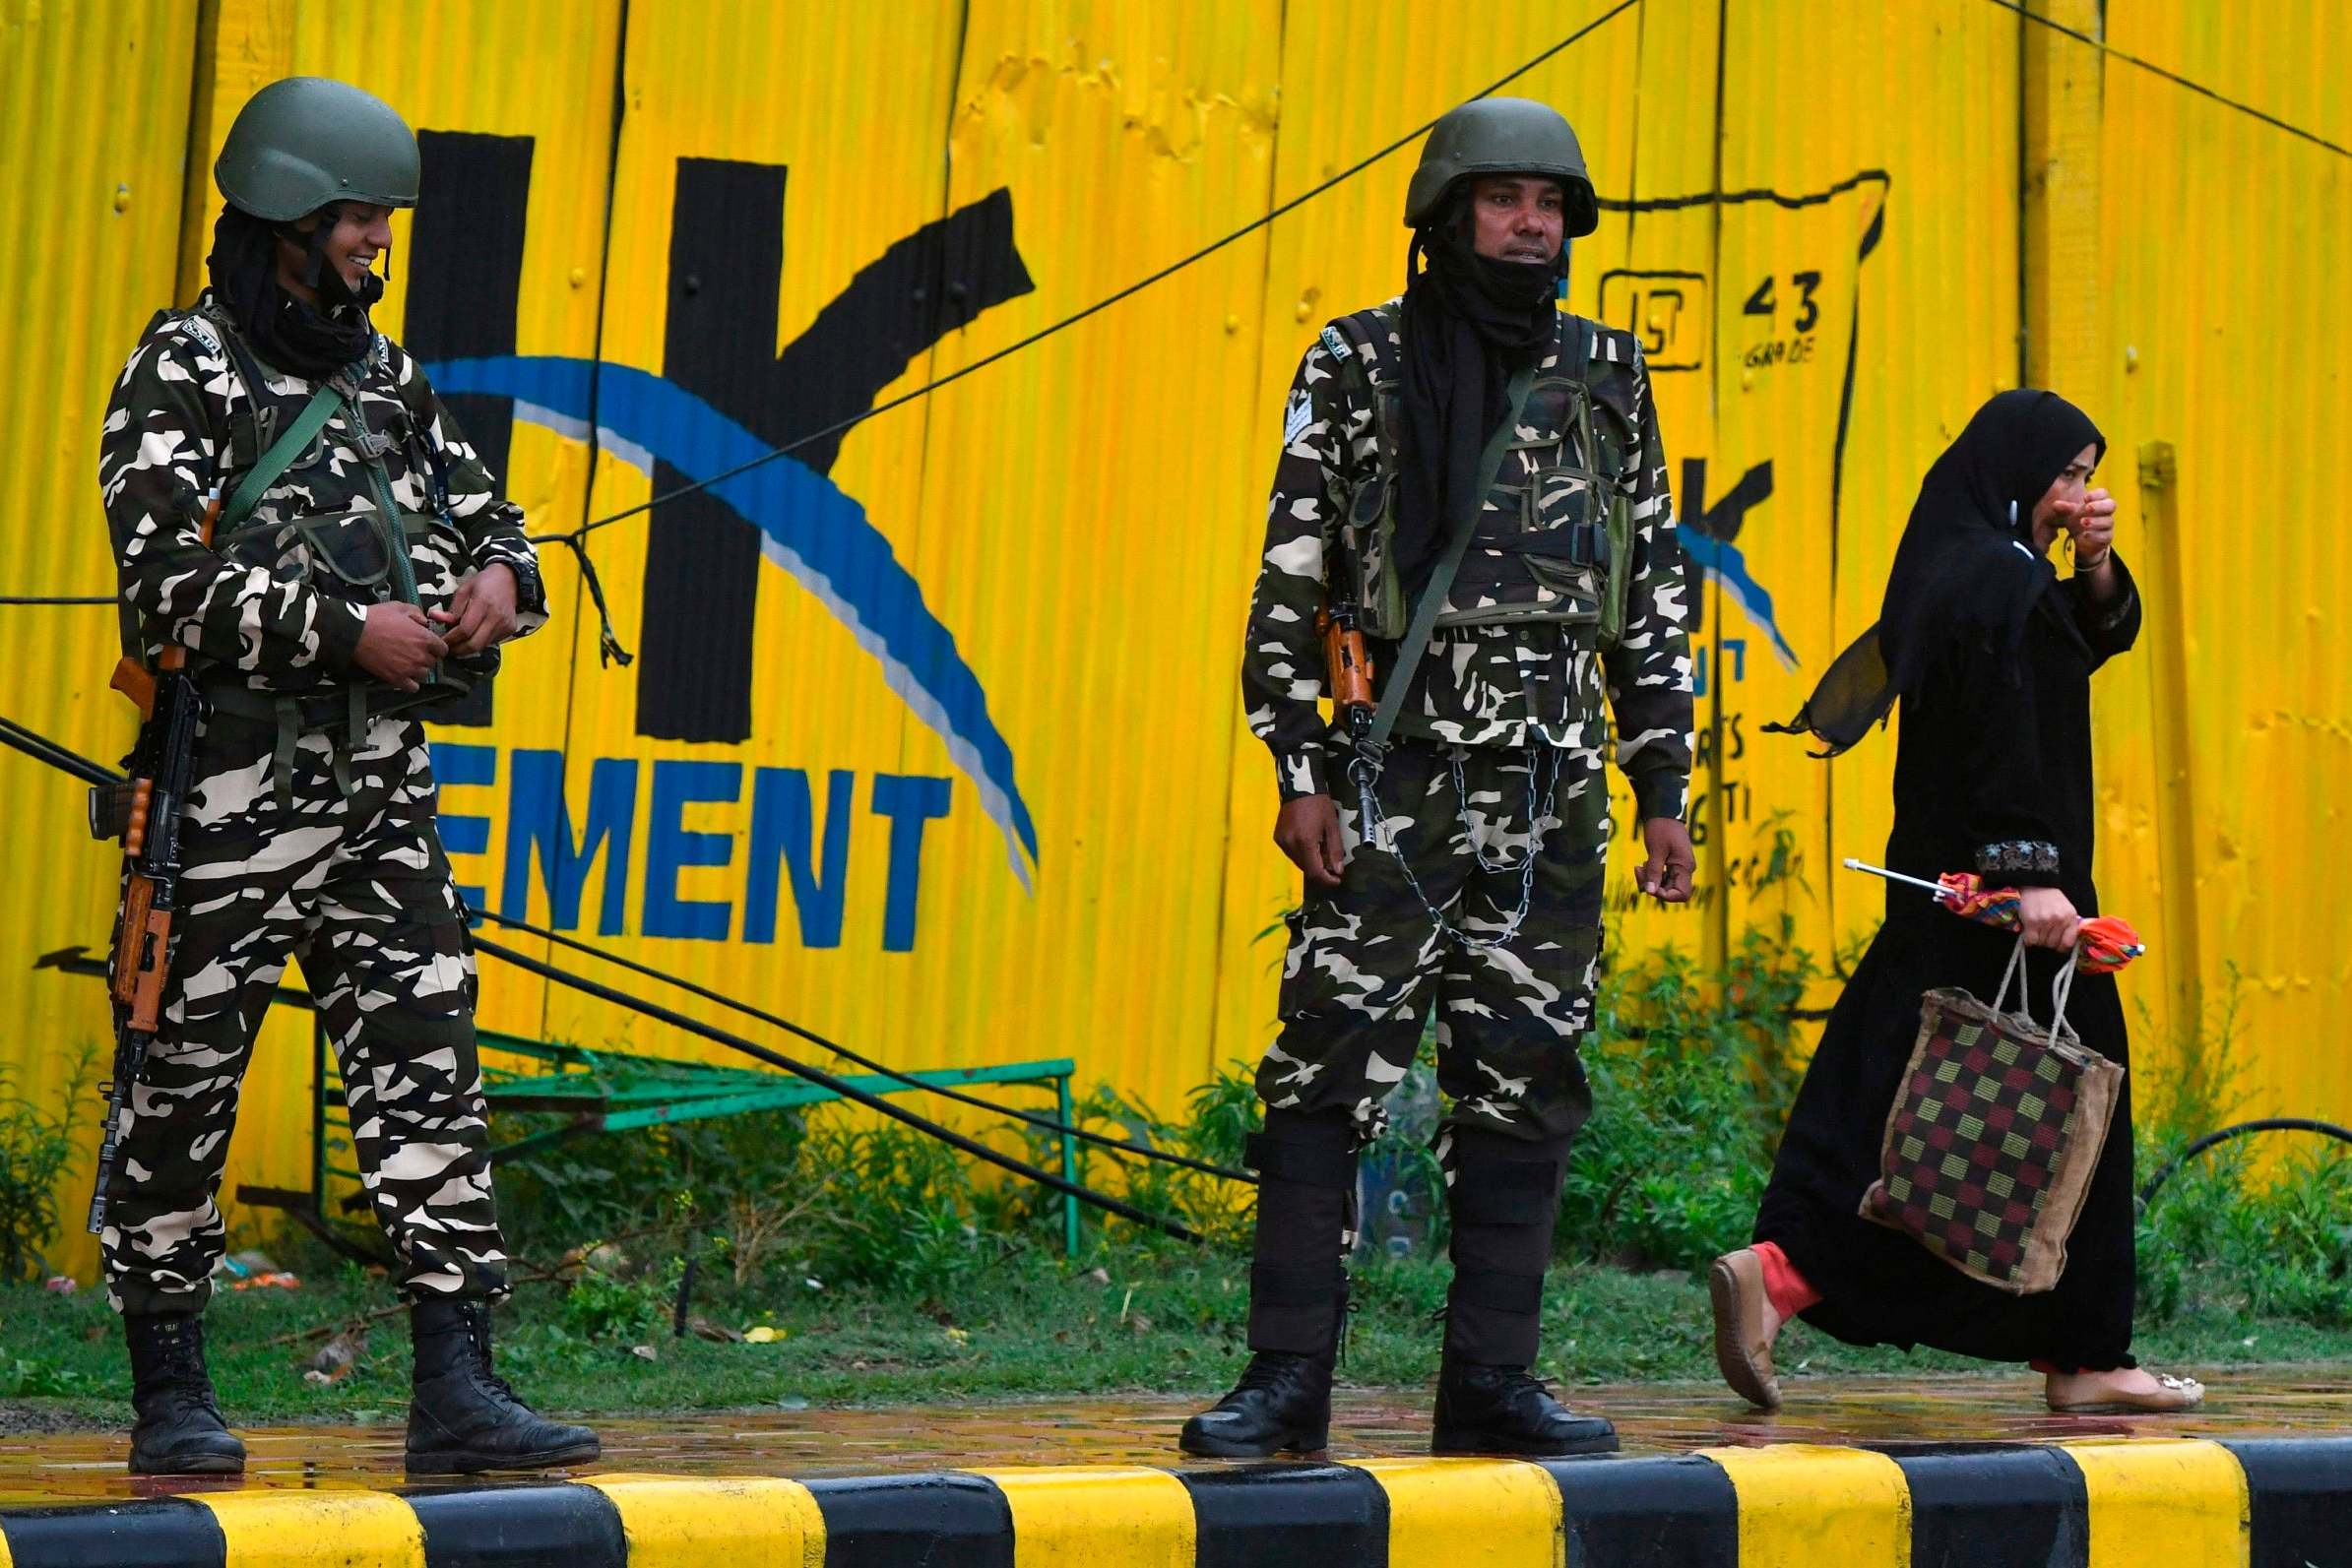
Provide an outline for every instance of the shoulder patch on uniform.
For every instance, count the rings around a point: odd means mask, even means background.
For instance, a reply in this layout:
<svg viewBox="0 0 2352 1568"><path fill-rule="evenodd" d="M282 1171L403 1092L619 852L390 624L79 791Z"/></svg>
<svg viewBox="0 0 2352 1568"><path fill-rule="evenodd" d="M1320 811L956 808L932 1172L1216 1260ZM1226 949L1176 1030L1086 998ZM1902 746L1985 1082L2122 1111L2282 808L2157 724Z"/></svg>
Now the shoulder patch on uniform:
<svg viewBox="0 0 2352 1568"><path fill-rule="evenodd" d="M224 352L223 343L212 325L198 312L190 312L178 319L176 325L179 330L198 340L211 351L217 354Z"/></svg>
<svg viewBox="0 0 2352 1568"><path fill-rule="evenodd" d="M1344 360L1352 356L1353 348L1336 325L1328 325L1322 331L1320 337L1322 344L1334 358Z"/></svg>
<svg viewBox="0 0 2352 1568"><path fill-rule="evenodd" d="M1295 444L1312 422L1311 401L1303 389L1293 389L1287 405L1284 421L1284 441L1286 445Z"/></svg>

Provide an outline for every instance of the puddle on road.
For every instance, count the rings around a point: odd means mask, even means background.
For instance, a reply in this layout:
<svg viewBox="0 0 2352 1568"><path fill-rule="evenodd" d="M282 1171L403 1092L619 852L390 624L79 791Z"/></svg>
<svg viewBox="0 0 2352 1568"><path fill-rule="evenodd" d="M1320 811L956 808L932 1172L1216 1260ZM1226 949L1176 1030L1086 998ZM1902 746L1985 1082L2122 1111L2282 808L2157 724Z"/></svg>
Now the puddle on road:
<svg viewBox="0 0 2352 1568"><path fill-rule="evenodd" d="M1628 1453L1680 1452L1698 1447L1792 1442L1888 1445L2059 1439L2099 1435L2193 1436L2352 1432L2352 1377L2340 1368L2271 1368L2253 1375L2223 1371L2207 1376L2209 1409L2175 1417L2054 1417L2041 1406L2039 1378L1791 1379L1789 1405L1775 1415L1754 1412L1714 1385L1629 1385L1559 1389L1575 1406L1613 1418ZM1178 1465L1175 1437L1198 1403L1189 1397L1130 1396L1106 1399L861 1409L812 1409L599 1420L606 1456L598 1470L639 1473L817 1476L1032 1465ZM136 1480L122 1471L128 1438L122 1433L35 1433L0 1438L0 1505L162 1495L238 1487L381 1488L402 1484L402 1426L395 1422L371 1427L300 1426L244 1430L250 1466L242 1481ZM1334 1412L1332 1457L1341 1461L1426 1452L1429 1396L1414 1390L1341 1390Z"/></svg>

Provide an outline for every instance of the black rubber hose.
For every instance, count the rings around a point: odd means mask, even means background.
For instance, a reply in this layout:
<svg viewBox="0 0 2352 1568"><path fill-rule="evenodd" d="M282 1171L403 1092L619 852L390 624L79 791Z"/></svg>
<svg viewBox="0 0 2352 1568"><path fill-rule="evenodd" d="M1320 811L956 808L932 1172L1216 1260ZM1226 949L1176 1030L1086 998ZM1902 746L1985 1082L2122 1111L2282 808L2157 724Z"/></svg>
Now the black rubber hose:
<svg viewBox="0 0 2352 1568"><path fill-rule="evenodd" d="M4 718L0 718L0 744L5 744L48 765L93 784L119 784L125 782L123 775L71 751L60 744Z"/></svg>
<svg viewBox="0 0 2352 1568"><path fill-rule="evenodd" d="M578 975L477 935L473 941L477 950L569 988L627 1009L790 1072L910 1126L941 1142L1015 1174L1178 1239L1197 1242L1204 1238L1179 1222L1158 1216L1001 1153L821 1070L652 1002Z"/></svg>
<svg viewBox="0 0 2352 1568"><path fill-rule="evenodd" d="M997 1152L926 1118L894 1105L828 1073L665 1008L561 970L478 936L473 942L478 950L543 977L701 1036L795 1074L1006 1170L1179 1239L1196 1242L1204 1238L1179 1222L1158 1216ZM122 777L4 718L0 718L0 742L93 784L121 783Z"/></svg>
<svg viewBox="0 0 2352 1568"><path fill-rule="evenodd" d="M483 910L473 910L477 916L653 978L784 1031L830 1051L862 1068L921 1090L1060 1134L1068 1134L1120 1154L1184 1167L1219 1178L1255 1186L1254 1175L1176 1153L1143 1146L929 1082L867 1057L789 1020L751 1004L544 927Z"/></svg>
<svg viewBox="0 0 2352 1568"><path fill-rule="evenodd" d="M2189 1160L2220 1143L2257 1132L2288 1131L2318 1133L2352 1145L2352 1129L2328 1122L2306 1118L2279 1117L2257 1119L2228 1126L2198 1138L2161 1166L2140 1189L2137 1202L2140 1209L2145 1210L2163 1185Z"/></svg>
<svg viewBox="0 0 2352 1568"><path fill-rule="evenodd" d="M862 1068L916 1088L1057 1134L1073 1136L1119 1154L1183 1167L1226 1180L1255 1186L1254 1175L1172 1152L1151 1148L981 1098L947 1086L933 1084L876 1061L786 1019L755 1006L544 927L484 910L471 910L474 915L665 982L803 1038ZM0 742L95 785L122 782L124 777L6 719L0 717Z"/></svg>

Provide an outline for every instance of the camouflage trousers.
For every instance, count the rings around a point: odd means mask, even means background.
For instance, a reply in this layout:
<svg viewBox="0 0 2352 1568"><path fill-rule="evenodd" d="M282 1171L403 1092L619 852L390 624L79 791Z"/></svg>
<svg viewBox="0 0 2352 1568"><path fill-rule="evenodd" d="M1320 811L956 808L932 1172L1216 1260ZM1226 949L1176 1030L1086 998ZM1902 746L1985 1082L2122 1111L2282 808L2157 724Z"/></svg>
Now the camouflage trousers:
<svg viewBox="0 0 2352 1568"><path fill-rule="evenodd" d="M1367 1140L1386 1124L1383 1099L1408 1070L1434 1007L1438 1083L1450 1101L1445 1128L1477 1128L1563 1150L1591 1111L1590 1090L1576 1047L1591 1024L1592 990L1600 943L1610 804L1600 753L1579 747L1515 750L1408 740L1391 745L1376 793L1382 831L1367 845L1352 784L1337 786L1348 859L1339 888L1311 888L1293 917L1280 998L1281 1033L1260 1063L1255 1084L1267 1105L1308 1112L1344 1108ZM1428 906L1434 906L1468 943L1443 930ZM1525 912L1507 939L1496 941L1520 909L1525 887ZM1532 882L1523 880L1534 822ZM1444 1161L1453 1140L1441 1135L1437 1153Z"/></svg>
<svg viewBox="0 0 2352 1568"><path fill-rule="evenodd" d="M140 1313L200 1308L224 1237L216 1198L253 1039L289 955L297 953L339 1061L364 1191L401 1260L400 1284L411 1296L496 1297L505 1293L503 1246L495 1218L473 1018L476 984L472 948L435 825L435 791L422 725L401 718L375 719L349 757L350 795L338 785L328 736L303 735L293 758L290 810L277 802L273 727L215 715L198 744L197 782L182 819L184 870L161 1025L133 1097L101 1243L110 1294L118 1309Z"/></svg>

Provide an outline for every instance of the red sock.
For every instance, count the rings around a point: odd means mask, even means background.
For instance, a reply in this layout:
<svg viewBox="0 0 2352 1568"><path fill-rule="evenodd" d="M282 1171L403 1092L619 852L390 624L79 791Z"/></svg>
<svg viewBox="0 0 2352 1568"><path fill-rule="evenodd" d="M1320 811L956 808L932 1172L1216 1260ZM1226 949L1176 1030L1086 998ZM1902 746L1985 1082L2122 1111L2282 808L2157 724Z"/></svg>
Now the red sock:
<svg viewBox="0 0 2352 1568"><path fill-rule="evenodd" d="M1807 1282L1777 1245L1769 1241L1758 1241L1750 1247L1762 1263L1766 1294L1775 1311L1785 1320L1793 1319L1806 1308L1822 1300L1821 1294Z"/></svg>

